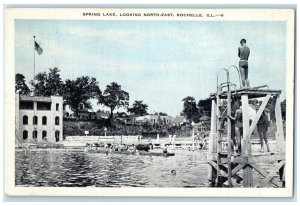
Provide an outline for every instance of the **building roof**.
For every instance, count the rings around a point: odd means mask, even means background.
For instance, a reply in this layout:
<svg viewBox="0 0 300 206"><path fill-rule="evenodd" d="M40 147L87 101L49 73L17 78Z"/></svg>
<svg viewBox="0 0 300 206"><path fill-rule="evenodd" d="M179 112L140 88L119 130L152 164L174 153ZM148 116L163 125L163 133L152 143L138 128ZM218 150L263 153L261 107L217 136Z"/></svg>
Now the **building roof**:
<svg viewBox="0 0 300 206"><path fill-rule="evenodd" d="M105 119L109 118L110 114L109 112L96 112L97 119L98 118L105 118Z"/></svg>
<svg viewBox="0 0 300 206"><path fill-rule="evenodd" d="M30 96L20 95L20 100L26 101L30 101L43 102L52 102L52 101L51 97L39 96Z"/></svg>
<svg viewBox="0 0 300 206"><path fill-rule="evenodd" d="M144 119L144 117L142 116L137 116L139 117L135 117L135 121L143 121Z"/></svg>
<svg viewBox="0 0 300 206"><path fill-rule="evenodd" d="M185 117L183 116L176 116L173 120L172 122L173 124L182 123L185 119Z"/></svg>
<svg viewBox="0 0 300 206"><path fill-rule="evenodd" d="M128 118L129 116L124 112L116 112L118 113L114 113L113 116L114 118L118 117L123 118Z"/></svg>
<svg viewBox="0 0 300 206"><path fill-rule="evenodd" d="M200 117L200 119L198 120L203 121L210 121L210 117L209 117L205 115L205 116Z"/></svg>

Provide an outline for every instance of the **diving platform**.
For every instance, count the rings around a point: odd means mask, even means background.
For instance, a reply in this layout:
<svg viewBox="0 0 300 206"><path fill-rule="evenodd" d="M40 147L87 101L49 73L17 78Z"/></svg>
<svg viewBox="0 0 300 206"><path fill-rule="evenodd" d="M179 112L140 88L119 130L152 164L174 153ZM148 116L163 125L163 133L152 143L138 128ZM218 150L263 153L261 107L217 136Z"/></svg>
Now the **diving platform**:
<svg viewBox="0 0 300 206"><path fill-rule="evenodd" d="M285 187L285 142L280 101L281 90L266 89L265 86L252 88L244 88L236 89L236 85L232 84L229 80L229 74L227 74L227 82L217 85L217 92L209 95L212 102L211 115L211 129L209 139L209 153L207 156L207 161L209 166L208 173L208 178L210 186L217 187L233 187L240 183L242 187L264 187L269 183L276 187ZM275 111L275 117L276 131L272 138L275 143L270 152L260 152L253 145L258 141L253 139L253 133L261 116L265 110ZM235 101L239 102L242 113L242 127L241 150L239 154L234 153L233 149L234 129L230 118L235 110L233 107ZM257 109L251 119L249 112L250 102L259 100L261 104L257 105ZM254 170L264 178L260 181L258 185L254 185L253 176ZM267 171L260 166L266 164L271 164L271 168ZM279 174L279 178L273 178Z"/></svg>

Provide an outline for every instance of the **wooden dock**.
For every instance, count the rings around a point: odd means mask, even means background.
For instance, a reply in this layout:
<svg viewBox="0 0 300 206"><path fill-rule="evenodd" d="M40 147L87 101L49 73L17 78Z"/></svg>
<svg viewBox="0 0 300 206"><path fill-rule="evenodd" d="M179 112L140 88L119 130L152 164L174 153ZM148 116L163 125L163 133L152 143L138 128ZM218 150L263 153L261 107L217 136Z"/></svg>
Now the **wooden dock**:
<svg viewBox="0 0 300 206"><path fill-rule="evenodd" d="M211 129L209 145L209 153L207 157L207 161L209 165L208 175L208 179L211 186L222 187L232 187L236 184L241 184L245 187L264 187L269 183L276 187L285 187L285 144L280 103L279 98L281 91L277 90L243 89L235 90L231 90L231 84L228 80L226 87L228 89L224 91L218 86L218 92L210 96L212 101L211 124ZM251 136L262 114L266 107L271 101L275 102L276 131L275 136L276 145L273 151L264 153L258 152L253 150ZM232 99L234 99L241 101L242 111L243 133L241 144L241 155L235 155L232 150L231 129L231 122L228 115L231 115ZM263 101L258 110L254 119L250 125L248 112L249 104L249 99L259 98L264 100ZM257 185L253 185L253 172L255 171L263 177L263 180ZM266 164L271 162L274 166L267 172L261 168L260 164ZM223 129L221 119L227 119L227 128ZM274 178L277 174L279 173L280 180ZM225 101L227 105L221 103ZM227 109L227 113L223 111ZM223 132L227 130L226 134Z"/></svg>

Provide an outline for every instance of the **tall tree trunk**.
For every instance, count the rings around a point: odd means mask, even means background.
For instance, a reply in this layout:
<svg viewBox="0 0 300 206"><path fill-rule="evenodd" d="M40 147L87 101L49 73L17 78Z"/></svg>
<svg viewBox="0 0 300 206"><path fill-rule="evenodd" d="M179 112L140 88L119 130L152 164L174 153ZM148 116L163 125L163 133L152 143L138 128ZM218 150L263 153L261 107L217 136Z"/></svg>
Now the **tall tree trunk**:
<svg viewBox="0 0 300 206"><path fill-rule="evenodd" d="M111 109L109 120L110 125L112 125L113 121L113 112L114 108L113 107L109 108Z"/></svg>

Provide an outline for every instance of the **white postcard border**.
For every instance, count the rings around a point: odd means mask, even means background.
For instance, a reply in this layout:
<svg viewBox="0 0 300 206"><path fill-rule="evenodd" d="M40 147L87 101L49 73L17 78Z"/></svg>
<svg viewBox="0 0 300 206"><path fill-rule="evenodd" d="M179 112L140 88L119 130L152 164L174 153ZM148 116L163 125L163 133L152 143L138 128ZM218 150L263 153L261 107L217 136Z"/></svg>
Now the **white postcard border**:
<svg viewBox="0 0 300 206"><path fill-rule="evenodd" d="M28 8L24 9L20 8L10 8L5 10L5 92L4 96L5 116L5 179L5 192L7 195L20 196L156 196L179 197L284 197L290 197L293 193L293 147L294 99L294 43L295 39L294 20L294 9L177 9L168 9L164 8L160 9L113 9L109 8L99 9L79 9L75 8L69 9ZM245 20L258 21L285 21L287 26L286 43L286 54L287 58L286 71L286 98L287 102L286 135L286 188L126 188L100 188L96 187L76 188L74 187L70 188L62 187L58 188L48 187L15 187L15 113L14 80L14 19L42 19L103 20L155 20L196 21L241 21ZM180 12L184 11L188 13L223 13L225 17L212 19L206 18L202 18L152 17L116 17L82 16L84 12L126 12L130 13L139 12L155 12L159 11L167 12Z"/></svg>

